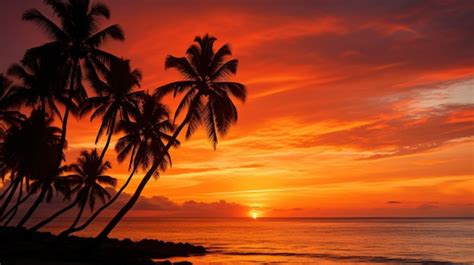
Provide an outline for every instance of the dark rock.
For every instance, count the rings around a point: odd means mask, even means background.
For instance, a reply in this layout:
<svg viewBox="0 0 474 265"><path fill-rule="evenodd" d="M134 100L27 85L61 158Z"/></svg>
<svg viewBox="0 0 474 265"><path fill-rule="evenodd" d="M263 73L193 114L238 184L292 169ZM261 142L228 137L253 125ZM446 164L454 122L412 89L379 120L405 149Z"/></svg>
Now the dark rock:
<svg viewBox="0 0 474 265"><path fill-rule="evenodd" d="M93 238L71 236L67 237L58 237L50 233L29 231L25 229L9 228L2 227L0 230L0 257L5 261L14 261L19 258L46 261L76 262L80 262L88 264L112 264L116 265L127 264L146 265L155 264L151 259L157 259L175 257L187 257L193 255L202 255L206 253L205 247L197 246L187 243L175 243L156 240L146 239L136 242L129 239L120 240L116 239L108 239L100 240ZM191 264L182 262L174 264Z"/></svg>

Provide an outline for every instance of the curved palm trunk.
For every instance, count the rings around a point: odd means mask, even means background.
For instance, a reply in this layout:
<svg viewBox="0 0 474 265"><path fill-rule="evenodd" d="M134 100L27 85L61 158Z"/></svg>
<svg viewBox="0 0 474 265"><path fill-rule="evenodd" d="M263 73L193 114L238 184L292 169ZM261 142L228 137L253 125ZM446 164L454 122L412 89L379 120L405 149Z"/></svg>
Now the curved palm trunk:
<svg viewBox="0 0 474 265"><path fill-rule="evenodd" d="M49 217L39 223L28 230L34 231L36 231L38 230L45 225L49 223L59 216L71 209L78 203L80 197L78 195L75 200L70 204L62 209L58 211Z"/></svg>
<svg viewBox="0 0 474 265"><path fill-rule="evenodd" d="M58 171L61 166L62 156L62 154L66 141L67 123L69 119L69 112L71 112L71 109L72 99L74 95L73 90L74 92L74 84L76 83L76 79L77 69L79 66L79 59L74 58L76 59L73 59L74 64L72 67L71 75L71 79L69 84L68 99L67 97L66 109L64 110L63 123L61 127L61 139L59 143L58 158L57 165L56 167Z"/></svg>
<svg viewBox="0 0 474 265"><path fill-rule="evenodd" d="M45 98L42 97L41 100L41 111L44 117L46 114L46 109L45 102Z"/></svg>
<svg viewBox="0 0 474 265"><path fill-rule="evenodd" d="M25 215L17 225L18 228L23 227L25 224L36 210L43 200L46 195L48 189L46 185L44 185L41 190L41 192L38 197Z"/></svg>
<svg viewBox="0 0 474 265"><path fill-rule="evenodd" d="M10 202L13 198L15 193L16 193L16 189L17 189L19 184L19 180L18 179L14 179L14 184L4 202L1 208L0 209L0 216L4 216L3 215L7 208Z"/></svg>
<svg viewBox="0 0 474 265"><path fill-rule="evenodd" d="M61 131L61 137L60 141L58 159L56 168L59 169L61 164L62 158L62 151L65 145L66 139L67 125L70 111L70 107L74 93L73 92L76 79L77 70L79 66L79 59L75 58L73 61L73 66L72 70L71 75L70 85L68 93L68 101L66 105L65 112L63 119ZM31 216L38 207L43 200L46 193L47 188L43 188L38 198L17 226L18 227L22 227Z"/></svg>
<svg viewBox="0 0 474 265"><path fill-rule="evenodd" d="M108 135L107 139L99 159L101 161L103 161L103 159L109 146L115 127L116 115L115 113L112 122L112 124L110 126L110 131Z"/></svg>
<svg viewBox="0 0 474 265"><path fill-rule="evenodd" d="M147 183L151 178L164 158L165 154L169 151L177 137L181 131L190 119L189 114L183 121L174 133L171 139L167 144L165 148L158 158L153 164L151 168L147 172L140 183L132 197L129 200L120 210L102 231L96 238L107 238L111 232L121 220L132 208L139 198L141 194Z"/></svg>
<svg viewBox="0 0 474 265"><path fill-rule="evenodd" d="M87 200L84 200L81 204L80 209L74 221L69 228L70 229L74 228L78 223L79 221L82 216Z"/></svg>
<svg viewBox="0 0 474 265"><path fill-rule="evenodd" d="M57 166L58 170L60 166L62 158L62 151L65 145L66 139L67 125L70 111L70 107L73 97L74 93L73 93L75 81L76 81L77 68L79 67L78 63L79 61L78 59L74 59L74 63L71 75L70 85L68 93L68 101L66 105L65 112L62 123L59 153L58 157Z"/></svg>
<svg viewBox="0 0 474 265"><path fill-rule="evenodd" d="M0 222L3 222L9 216L14 212L16 213L17 210L16 209L30 197L33 193L34 192L30 190L26 196L19 201L7 212L0 218Z"/></svg>
<svg viewBox="0 0 474 265"><path fill-rule="evenodd" d="M3 200L3 199L8 193L12 188L14 186L15 182L16 181L11 181L8 186L0 196L0 201Z"/></svg>
<svg viewBox="0 0 474 265"><path fill-rule="evenodd" d="M96 218L97 218L100 213L107 208L116 201L121 194L126 188L130 182L138 166L134 166L132 171L130 175L124 184L120 189L115 195L115 196L106 203L100 207L97 211L93 213L85 223L78 227L73 227L66 230L60 233L60 236L64 236L80 231L84 229Z"/></svg>
<svg viewBox="0 0 474 265"><path fill-rule="evenodd" d="M4 225L5 227L9 224L16 214L17 212L17 208L19 207L13 207L14 211L13 212ZM22 197L23 183L23 181L21 181L19 189L20 189L19 192L17 199L17 204L21 201Z"/></svg>

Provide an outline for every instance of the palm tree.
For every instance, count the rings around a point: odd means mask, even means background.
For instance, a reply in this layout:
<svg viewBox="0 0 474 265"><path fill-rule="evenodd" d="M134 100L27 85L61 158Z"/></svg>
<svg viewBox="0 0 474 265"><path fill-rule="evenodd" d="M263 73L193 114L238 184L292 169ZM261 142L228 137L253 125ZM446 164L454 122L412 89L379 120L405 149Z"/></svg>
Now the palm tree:
<svg viewBox="0 0 474 265"><path fill-rule="evenodd" d="M22 196L23 188L23 182L24 181L20 182L19 191L17 197L17 202L14 207L12 207L11 211L7 212L5 215L5 219L8 218L5 223L4 226L8 226L8 225L12 220L15 216L17 212L18 206L24 199ZM27 199L29 197L28 195L24 197ZM0 220L1 221L3 221L4 218L2 216L2 220Z"/></svg>
<svg viewBox="0 0 474 265"><path fill-rule="evenodd" d="M61 137L61 133L60 129L51 125L52 119L47 116L44 116L42 112L38 110L34 110L26 121L17 129L11 132L10 137L13 138L5 141L5 148L10 155L8 157L13 160L12 164L15 164L18 172L18 177L27 177L31 184L31 192L35 193L39 191L39 195L18 225L23 226L45 198L47 202L51 201L53 194L53 187L58 191L67 193L67 185L64 179L59 178L58 173L64 168L56 169L56 163L59 153L61 154L59 160L62 160L63 156L62 149L60 145Z"/></svg>
<svg viewBox="0 0 474 265"><path fill-rule="evenodd" d="M30 60L24 60L19 64L14 64L9 68L8 73L10 75L21 81L21 85L12 87L13 94L12 97L14 102L22 103L26 106L32 107L38 109L42 112L47 114L52 117L56 115L61 118L61 115L56 105L56 99L64 103L64 95L62 95L64 88L66 85L65 79L59 77L67 75L64 68L58 67L59 63L54 61L56 59L60 59L56 56L48 56L47 58L43 57L34 58L30 58Z"/></svg>
<svg viewBox="0 0 474 265"><path fill-rule="evenodd" d="M145 175L134 193L129 200L97 237L102 238L107 237L114 228L134 205L148 182L155 172L183 128L187 125L186 138L189 138L202 122L206 128L209 139L215 148L218 141L216 134L225 135L231 125L237 121L237 110L228 93L241 101L245 101L247 92L245 86L239 83L226 81L229 76L236 73L238 64L238 59L226 60L232 54L229 45L224 45L214 53L213 45L217 38L206 35L202 38L196 36L195 43L186 51L186 57L180 57L168 56L165 63L165 68L176 68L186 79L157 88L156 94L159 98L170 93L179 94L186 92L176 110L175 119L186 107L188 111L184 119L177 128L169 142L157 156L153 164Z"/></svg>
<svg viewBox="0 0 474 265"><path fill-rule="evenodd" d="M90 98L86 101L82 110L81 114L87 113L94 108L94 112L91 116L91 121L102 114L102 122L95 140L96 144L103 133L106 132L108 136L99 160L103 160L111 140L113 134L115 130L115 125L118 120L128 119L131 111L138 108L138 101L143 95L142 91L133 92L133 89L140 86L141 72L137 69L131 70L129 60L118 59L110 61L110 68L105 70L103 74L105 78L105 83L95 77L90 77L93 82L94 86L102 95Z"/></svg>
<svg viewBox="0 0 474 265"><path fill-rule="evenodd" d="M65 146L68 117L71 110L72 104L74 98L84 97L85 92L82 88L81 81L82 72L81 67L82 64L90 75L98 69L104 68L104 64L116 57L111 54L98 48L108 39L120 40L124 40L123 31L119 25L112 25L102 30L98 30L98 26L101 19L110 19L110 11L108 7L102 3L96 2L91 4L89 0L44 0L44 3L50 7L60 23L58 25L36 9L27 10L23 15L24 20L31 21L35 23L39 26L49 35L51 42L42 45L28 50L24 57L25 61L31 58L36 58L42 54L55 54L64 59L64 67L70 68L69 80L69 88L65 91L66 97L66 106L63 118L60 143L60 146ZM57 160L57 167L58 169L62 160Z"/></svg>
<svg viewBox="0 0 474 265"><path fill-rule="evenodd" d="M146 170L151 163L158 163L156 160L163 151L165 147L165 142L171 141L172 137L167 134L173 131L173 126L169 119L169 115L165 106L157 102L153 96L145 95L139 109L131 112L129 121L125 119L120 121L117 127L119 132L125 133L118 141L115 148L118 154L118 161L123 162L129 155L129 167L132 171L127 180L113 198L96 211L84 224L74 229L70 229L63 232L62 235L68 234L82 230L88 226L97 216L117 199L129 184L138 167ZM165 156L159 163L159 168L164 171L172 162L168 152ZM172 141L173 146L178 146L179 142L176 140ZM158 172L154 172L156 177Z"/></svg>
<svg viewBox="0 0 474 265"><path fill-rule="evenodd" d="M53 220L57 217L76 206L80 207L78 213L73 223L71 224L70 229L74 228L78 223L88 202L92 211L95 205L96 198L98 198L105 204L106 198L110 198L110 195L102 185L114 187L116 186L116 179L103 173L112 167L109 161L103 163L95 149L90 152L86 151L82 151L78 159L76 164L70 165L67 169L73 173L62 178L68 179L70 183L74 183L78 186L75 189L77 193L76 199L70 204L33 227L30 230L36 231Z"/></svg>
<svg viewBox="0 0 474 265"><path fill-rule="evenodd" d="M50 126L51 120L46 117L39 111L33 111L28 119L23 120L19 123L12 124L6 133L1 149L2 157L2 163L10 172L10 182L12 186L0 210L0 217L5 212L18 187L25 179L25 177L32 177L36 175L44 164L48 164L46 160L45 163L40 162L40 159L49 154L42 154L49 151L51 146L55 144L57 134L59 133L59 129Z"/></svg>
<svg viewBox="0 0 474 265"><path fill-rule="evenodd" d="M24 115L13 109L18 106L15 101L11 99L13 94L12 85L12 81L10 80L4 75L0 73L0 137L4 136L5 131L7 128L6 126L13 123L17 123L24 119Z"/></svg>
<svg viewBox="0 0 474 265"><path fill-rule="evenodd" d="M12 109L16 105L12 98L12 82L6 77L2 74L0 74L0 163L0 178L3 182L8 174L10 177L10 183L0 196L1 201L8 194L15 184L14 180L14 174L10 164L8 166L6 154L4 148L5 142L6 132L10 126L14 126L18 124L24 117L21 113ZM0 217L3 213L2 207L0 207Z"/></svg>

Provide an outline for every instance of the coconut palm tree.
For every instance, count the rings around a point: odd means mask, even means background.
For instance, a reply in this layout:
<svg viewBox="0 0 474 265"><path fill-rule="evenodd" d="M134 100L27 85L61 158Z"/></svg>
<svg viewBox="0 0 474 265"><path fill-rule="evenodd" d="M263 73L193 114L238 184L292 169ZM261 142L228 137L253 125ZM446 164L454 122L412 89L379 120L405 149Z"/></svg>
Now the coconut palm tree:
<svg viewBox="0 0 474 265"><path fill-rule="evenodd" d="M143 91L133 91L134 87L140 87L141 73L138 69L131 70L130 64L129 60L117 59L110 62L110 67L102 73L106 81L104 82L94 76L90 78L93 82L94 86L102 95L90 98L86 101L82 109L81 114L85 114L94 109L91 119L92 120L102 115L102 121L95 142L97 143L102 134L106 131L107 139L99 159L103 160L111 140L113 134L115 130L115 125L118 120L128 119L131 111L138 108L138 101L143 95Z"/></svg>
<svg viewBox="0 0 474 265"><path fill-rule="evenodd" d="M18 172L18 177L27 177L31 184L30 188L33 193L39 192L38 197L22 219L18 226L23 226L44 199L48 202L53 198L53 189L67 193L65 180L59 178L56 166L57 157L59 153L61 154L59 160L63 159L63 153L57 150L62 149L60 145L61 137L61 132L59 128L52 126L52 119L47 116L44 116L42 112L38 110L34 110L26 121L18 128L10 132L5 142L5 149L9 155L7 157L11 160Z"/></svg>
<svg viewBox="0 0 474 265"><path fill-rule="evenodd" d="M10 80L4 75L0 72L0 137L4 137L6 131L9 125L16 124L26 117L14 108L18 107L17 101L13 100L13 96L12 81Z"/></svg>
<svg viewBox="0 0 474 265"><path fill-rule="evenodd" d="M98 69L104 68L104 64L116 57L111 54L100 49L100 47L105 41L110 39L119 40L124 40L123 31L119 25L112 25L99 31L99 24L101 20L110 18L110 11L108 7L102 3L98 2L92 3L88 0L44 0L44 3L50 7L59 22L59 26L36 9L27 10L23 15L23 19L34 22L44 30L52 41L42 45L28 50L24 56L24 60L32 60L29 58L36 58L42 54L55 54L63 59L64 65L69 70L69 76L63 77L68 79L69 83L69 88L65 90L66 98L66 106L63 118L60 143L60 147L65 145L68 118L72 107L73 98L82 98L86 95L81 85L81 78L82 74L81 65L83 65L85 69L90 75ZM57 169L59 167L61 160L57 160Z"/></svg>
<svg viewBox="0 0 474 265"><path fill-rule="evenodd" d="M124 134L118 141L115 148L118 154L118 161L122 162L129 156L129 170L131 167L131 173L123 185L113 198L96 211L84 224L74 229L70 229L63 232L62 235L68 234L82 230L88 226L97 216L117 199L129 184L138 167L146 170L151 163L158 163L156 160L164 149L167 142L173 140L169 133L173 132L173 126L169 119L169 115L165 106L158 102L153 96L145 95L139 109L134 111L130 112L130 120L124 119L120 120L117 127L118 131ZM159 168L164 171L172 162L169 153L168 152L160 162ZM178 146L180 142L175 139L172 142L173 146ZM156 177L159 172L154 172Z"/></svg>
<svg viewBox="0 0 474 265"><path fill-rule="evenodd" d="M5 139L2 141L0 149L1 163L1 173L2 181L6 182L5 181L5 176L9 174L9 183L8 185L0 196L0 201L3 201L3 203L0 207L0 221L3 221L4 214L8 207L16 192L18 187L23 181L23 175L19 176L18 171L19 169L15 160L10 157L11 155L9 146L11 141L12 141L10 136L12 131L17 128L12 125L11 130L9 129L4 137Z"/></svg>
<svg viewBox="0 0 474 265"><path fill-rule="evenodd" d="M115 178L103 174L112 167L109 161L102 162L95 148L92 152L85 151L87 150L82 151L75 164L68 166L68 171L73 173L62 177L69 180L69 183L76 183L74 190L77 190L77 195L75 200L70 204L33 227L30 230L36 231L53 220L57 217L76 206L80 207L78 213L73 223L71 224L70 229L74 228L79 221L87 204L89 204L91 211L94 209L96 200L98 198L105 204L106 198L110 198L110 195L102 185L106 186L115 187L117 182Z"/></svg>
<svg viewBox="0 0 474 265"><path fill-rule="evenodd" d="M56 105L56 100L64 101L64 95L62 95L66 83L64 78L57 78L68 74L64 72L65 68L59 67L59 62L54 62L54 59L59 59L54 56L48 56L47 58L41 57L35 58L31 58L31 60L24 60L19 64L15 63L9 67L8 74L21 81L21 85L15 86L12 89L13 93L12 97L14 101L39 110L44 113L52 117L56 115L61 118L61 115Z"/></svg>
<svg viewBox="0 0 474 265"><path fill-rule="evenodd" d="M0 197L0 200L6 199L5 200L0 208L0 222L3 222L7 218L16 214L17 205L19 205L23 200L22 196L23 186L23 181L29 184L21 170L23 168L18 158L22 150L15 147L21 140L21 131L20 123L17 122L12 124L2 137L0 145L1 176L4 181L5 176L9 174L9 184ZM19 192L16 205L6 212L7 208L18 189L19 186Z"/></svg>
<svg viewBox="0 0 474 265"><path fill-rule="evenodd" d="M0 202L5 197L16 184L12 179L14 179L14 171L11 166L7 162L7 157L4 149L6 133L9 127L18 125L20 121L24 119L24 115L17 111L13 109L16 105L12 98L12 83L7 77L0 73L0 163L0 179L5 182L5 177L9 175L10 179L9 184L0 195ZM3 214L2 207L0 207L0 217Z"/></svg>
<svg viewBox="0 0 474 265"><path fill-rule="evenodd" d="M216 39L206 34L204 37L195 37L195 43L186 51L186 57L167 56L164 68L175 68L184 76L185 80L174 82L157 89L156 94L159 98L170 93L176 95L185 93L175 113L175 118L187 107L187 113L184 119L177 128L169 142L164 148L145 175L134 193L129 200L97 237L102 238L107 237L114 228L138 200L142 191L159 166L161 161L167 153L183 128L187 125L186 138L190 137L201 123L205 126L209 140L215 148L218 141L217 134L225 135L231 125L237 121L237 110L230 97L231 96L245 102L247 92L245 86L239 83L226 80L229 76L236 73L238 64L238 59L226 60L232 54L229 45L224 45L215 52L213 46Z"/></svg>

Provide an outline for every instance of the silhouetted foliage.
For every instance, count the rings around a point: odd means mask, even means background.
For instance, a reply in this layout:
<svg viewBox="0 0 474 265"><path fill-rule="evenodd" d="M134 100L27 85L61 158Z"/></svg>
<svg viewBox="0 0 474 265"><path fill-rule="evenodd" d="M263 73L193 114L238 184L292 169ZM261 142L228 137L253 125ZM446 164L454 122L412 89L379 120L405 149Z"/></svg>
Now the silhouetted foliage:
<svg viewBox="0 0 474 265"><path fill-rule="evenodd" d="M214 51L215 38L207 35L196 37L184 57L167 56L165 63L165 69L173 68L183 75L183 79L157 88L152 95L139 90L142 75L140 71L131 67L130 62L100 49L106 40L125 40L120 26L112 25L100 30L99 23L110 18L110 10L104 4L87 0L43 0L55 16L54 21L35 9L26 10L22 19L34 22L48 35L50 41L26 51L21 61L10 66L8 73L14 82L0 74L0 174L2 181L9 180L0 197L0 221L7 225L12 221L19 207L30 198L35 198L16 226L20 228L27 223L43 202L50 202L55 194L61 195L66 205L30 229L38 230L62 214L77 207L78 211L74 220L61 235L67 235L85 229L99 214L116 201L128 185L139 168L146 172L129 200L110 221L97 237L105 238L136 203L149 180L173 165L169 149L179 146L178 135L186 128L185 138L191 137L199 126L203 126L214 149L218 142L218 137L226 134L231 126L238 121L238 112L233 100L245 101L247 94L245 85L227 80L237 72L238 60L232 58L230 46L226 44ZM105 134L107 138L100 154L96 150L82 151L75 164L63 165L69 115L77 115L81 118L90 113L90 120L102 118L95 140L95 144ZM130 174L116 194L112 197L104 187L116 187L116 178L105 174L112 165L104 157L115 133L121 134L115 145L117 162L127 161ZM166 106L161 102L166 95L182 96L172 119ZM93 213L85 222L79 224L87 204ZM94 95L88 96L83 81L87 81ZM61 129L52 125L54 117L61 121ZM178 125L174 126L181 113L184 117ZM103 204L94 212L97 199ZM63 114L58 104L64 107ZM12 205L15 195L17 201Z"/></svg>
<svg viewBox="0 0 474 265"><path fill-rule="evenodd" d="M31 21L39 25L52 41L37 47L32 48L27 51L24 57L24 61L29 61L39 57L51 54L63 59L63 67L70 69L68 75L63 77L69 79L69 85L64 88L66 91L66 106L63 118L61 145L64 145L66 137L67 125L69 114L73 106L73 100L79 103L87 98L86 92L82 84L82 79L86 79L86 77L96 75L96 69L103 69L107 63L117 57L98 48L105 42L110 39L119 40L125 40L121 27L117 25L112 25L102 30L98 30L98 26L102 19L110 19L110 11L107 6L101 3L92 3L88 0L69 0L65 1L57 0L44 0L45 4L49 6L60 23L58 25L36 9L27 10L23 15L24 20ZM82 74L83 70L87 72L87 76ZM59 168L60 161L56 161ZM84 65L84 70L80 67Z"/></svg>
<svg viewBox="0 0 474 265"><path fill-rule="evenodd" d="M101 135L105 132L108 136L104 148L100 157L102 160L110 143L111 138L115 130L115 125L118 120L128 120L130 113L138 108L138 103L143 95L143 91L133 91L134 87L140 87L141 73L138 69L131 70L129 60L115 59L111 61L109 69L105 69L102 71L105 81L103 81L96 76L92 76L90 79L96 89L99 93L99 95L88 99L83 105L81 112L83 114L93 111L90 119L93 120L101 115L102 121L95 142L97 143Z"/></svg>
<svg viewBox="0 0 474 265"><path fill-rule="evenodd" d="M223 46L215 53L212 46L217 39L206 34L203 38L196 36L195 43L186 51L187 57L180 57L168 56L165 63L165 68L175 68L182 73L186 80L174 82L156 89L155 95L159 100L165 95L172 92L176 95L187 91L176 111L175 117L187 107L187 115L177 128L171 138L148 170L135 192L129 200L97 237L106 238L124 216L132 209L149 180L157 171L183 128L187 126L186 138L188 138L193 134L200 124L204 123L209 139L215 148L218 141L217 132L223 135L227 132L231 124L237 122L237 111L228 93L243 101L246 97L246 87L239 83L223 81L230 75L236 73L238 63L236 59L225 61L231 53L228 45Z"/></svg>
<svg viewBox="0 0 474 265"><path fill-rule="evenodd" d="M69 229L63 232L63 235L82 230L86 227L104 210L118 199L130 182L137 168L141 166L145 170L148 168L151 162L156 163L165 148L165 143L172 140L172 136L167 134L172 132L174 127L169 120L169 115L165 106L155 100L157 99L149 95L145 95L138 109L130 113L130 119L124 119L120 121L117 127L117 131L124 134L118 141L115 147L116 152L118 153L117 158L120 163L129 157L129 165L132 169L131 173L123 185L111 200L98 209L84 224L75 229ZM159 168L164 171L171 162L171 157L167 151L165 158L161 160ZM173 146L178 146L179 142L175 139ZM155 171L155 177L159 173Z"/></svg>
<svg viewBox="0 0 474 265"><path fill-rule="evenodd" d="M63 148L66 148L66 132L69 113L78 114L79 105L87 99L87 94L82 82L84 78L94 85L98 73L103 74L111 60L117 59L115 56L100 49L101 45L108 39L124 40L123 33L119 25L112 25L100 31L98 26L102 19L110 19L110 11L103 3L92 3L87 0L45 0L44 3L51 8L59 24L48 18L36 9L27 10L23 15L23 19L34 22L47 34L51 41L42 45L27 50L20 64L15 64L10 67L8 73L19 81L18 85L12 87L8 81L2 77L1 110L0 119L7 121L10 105L23 105L35 109L39 109L46 123L50 122L50 117L53 113L62 119L59 141L49 149L43 149L41 159L35 160L42 167L36 169L35 173L22 174L22 178L27 177L27 188L31 181L31 190L34 194L38 189L40 192L34 203L17 226L23 226L45 198L48 202L52 196L52 186L66 179L59 177L64 169L61 165ZM2 176L9 172L11 178L17 178L18 172L9 170L2 166ZM7 199L3 205L7 206L16 188L19 184L14 184ZM64 104L66 108L62 116L56 105L57 101ZM5 155L6 149L2 147L1 156L10 159ZM0 217L7 207L1 207ZM2 145L7 144L8 140L2 140ZM23 172L30 169L22 168Z"/></svg>
<svg viewBox="0 0 474 265"><path fill-rule="evenodd" d="M226 60L232 54L229 45L225 44L214 53L213 45L217 39L206 34L204 37L195 37L195 43L186 52L186 57L177 57L169 55L166 59L165 66L166 69L171 68L178 70L185 78L185 80L174 82L158 88L155 93L159 97L172 93L174 97L184 92L185 94L175 112L175 119L183 110L187 109L188 124L186 135L188 139L201 124L205 125L209 139L215 148L218 141L217 134L225 135L231 124L237 122L237 109L229 96L231 95L244 102L247 94L245 86L236 82L225 81L230 76L237 73L238 59Z"/></svg>
<svg viewBox="0 0 474 265"><path fill-rule="evenodd" d="M82 151L76 163L66 167L66 170L72 173L61 177L69 183L72 188L70 192L71 193L77 192L76 199L70 204L31 228L31 230L37 230L50 222L62 214L76 206L80 207L78 213L74 221L70 227L71 229L76 226L80 219L87 204L89 204L91 211L94 209L96 198L100 199L103 204L110 198L110 195L102 185L106 186L115 187L117 182L115 178L103 174L112 167L109 161L104 162L103 163L95 149L90 152L86 151Z"/></svg>
<svg viewBox="0 0 474 265"><path fill-rule="evenodd" d="M46 57L40 57L29 60L25 60L19 64L13 64L8 71L9 75L21 81L19 85L12 87L11 101L16 104L31 107L38 109L52 117L54 115L61 117L60 111L56 105L56 101L63 103L65 102L64 88L66 84L67 79L62 77L67 76L67 68L59 67L60 63L56 61L57 56Z"/></svg>

